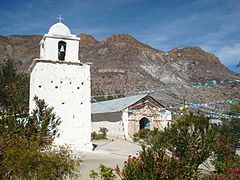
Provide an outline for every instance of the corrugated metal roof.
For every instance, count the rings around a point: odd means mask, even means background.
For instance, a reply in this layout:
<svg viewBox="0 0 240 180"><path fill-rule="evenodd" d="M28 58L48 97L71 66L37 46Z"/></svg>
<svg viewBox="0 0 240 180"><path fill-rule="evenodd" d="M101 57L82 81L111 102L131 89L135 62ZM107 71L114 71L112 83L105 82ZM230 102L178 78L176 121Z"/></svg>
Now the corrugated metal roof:
<svg viewBox="0 0 240 180"><path fill-rule="evenodd" d="M120 98L111 100L98 102L94 103L91 104L91 112L92 114L103 113L115 112L119 112L135 103L140 100L146 96L148 95L146 94L142 94L138 95L132 96Z"/></svg>

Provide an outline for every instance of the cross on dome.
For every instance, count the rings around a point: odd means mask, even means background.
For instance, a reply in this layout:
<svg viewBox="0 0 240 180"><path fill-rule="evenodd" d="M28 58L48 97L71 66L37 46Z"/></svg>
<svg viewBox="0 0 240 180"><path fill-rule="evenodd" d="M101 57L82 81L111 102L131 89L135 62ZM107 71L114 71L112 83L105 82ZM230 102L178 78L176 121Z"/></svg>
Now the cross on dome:
<svg viewBox="0 0 240 180"><path fill-rule="evenodd" d="M57 18L59 21L59 22L63 22L61 21L64 20L60 14Z"/></svg>

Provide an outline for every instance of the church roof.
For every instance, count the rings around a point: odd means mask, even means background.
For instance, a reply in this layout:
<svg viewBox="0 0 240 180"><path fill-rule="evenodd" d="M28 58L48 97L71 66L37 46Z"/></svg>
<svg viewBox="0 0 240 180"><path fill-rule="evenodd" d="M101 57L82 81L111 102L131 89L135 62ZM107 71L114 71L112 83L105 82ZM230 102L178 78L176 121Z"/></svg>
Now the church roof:
<svg viewBox="0 0 240 180"><path fill-rule="evenodd" d="M55 35L68 36L72 36L71 33L70 29L64 24L61 22L59 22L51 26L48 32L49 35Z"/></svg>
<svg viewBox="0 0 240 180"><path fill-rule="evenodd" d="M91 108L92 108L91 112L92 114L103 113L115 112L119 112L132 105L140 100L145 97L149 95L147 94L141 94L139 95L138 95L126 97L116 99L105 101L100 102L92 103Z"/></svg>

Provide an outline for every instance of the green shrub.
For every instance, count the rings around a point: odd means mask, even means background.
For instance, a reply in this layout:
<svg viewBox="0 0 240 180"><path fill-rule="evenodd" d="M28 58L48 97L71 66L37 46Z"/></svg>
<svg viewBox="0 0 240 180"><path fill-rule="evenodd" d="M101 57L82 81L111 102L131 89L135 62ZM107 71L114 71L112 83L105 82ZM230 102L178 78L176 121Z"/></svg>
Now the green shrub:
<svg viewBox="0 0 240 180"><path fill-rule="evenodd" d="M146 128L142 129L137 132L133 134L133 138L134 142L137 142L141 140L147 140L145 139L149 138L150 133L150 129L144 129Z"/></svg>
<svg viewBox="0 0 240 180"><path fill-rule="evenodd" d="M0 137L0 143L2 150L2 155L0 163L0 179L37 179L41 180L50 179L63 179L68 177L77 178L79 173L77 169L80 163L78 159L73 158L71 155L71 151L66 147L56 147L54 148L51 146L44 147L44 149L40 149L39 141L29 141L27 138L10 135L11 136Z"/></svg>
<svg viewBox="0 0 240 180"><path fill-rule="evenodd" d="M72 157L69 148L65 147L53 147L52 143L54 139L58 134L57 131L57 127L60 123L59 119L52 112L52 108L48 108L45 104L44 101L36 99L37 108L31 115L24 118L19 118L13 115L11 110L5 109L0 112L0 179L62 179L68 177L76 177L78 172L77 171L79 164L79 160Z"/></svg>
<svg viewBox="0 0 240 180"><path fill-rule="evenodd" d="M100 163L98 170L99 168L99 172L97 172L93 170L91 170L89 175L90 177L91 178L95 180L95 179L99 179L100 178L102 180L114 180L116 176L114 173L114 170L112 168L105 166L101 164Z"/></svg>
<svg viewBox="0 0 240 180"><path fill-rule="evenodd" d="M99 133L93 132L91 134L91 138L92 140L96 140L107 139L107 135L108 129L104 127L100 127Z"/></svg>
<svg viewBox="0 0 240 180"><path fill-rule="evenodd" d="M107 135L108 129L104 127L100 127L99 133L100 133L104 134L102 135L106 137Z"/></svg>

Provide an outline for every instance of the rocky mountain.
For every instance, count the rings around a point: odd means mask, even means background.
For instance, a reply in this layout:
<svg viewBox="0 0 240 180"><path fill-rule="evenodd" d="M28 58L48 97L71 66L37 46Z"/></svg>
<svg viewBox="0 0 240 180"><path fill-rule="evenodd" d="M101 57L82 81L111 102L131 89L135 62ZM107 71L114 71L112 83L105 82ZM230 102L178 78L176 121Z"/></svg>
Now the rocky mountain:
<svg viewBox="0 0 240 180"><path fill-rule="evenodd" d="M13 35L15 36L0 36L0 62L1 62L6 59L12 59L17 62L21 61L22 64L18 66L18 70L27 72L28 68L31 64L34 58L40 57L39 56L39 43L42 37L43 36L33 35L22 36L18 35Z"/></svg>
<svg viewBox="0 0 240 180"><path fill-rule="evenodd" d="M91 62L92 86L92 95L105 94L124 94L122 93L132 94L137 91L150 90L154 89L158 97L169 100L169 98L194 98L198 97L203 100L207 99L216 98L219 90L216 90L215 96L213 93L215 90L206 88L204 89L197 89L191 86L193 82L204 82L210 80L226 80L239 79L239 76L225 67L215 55L205 52L201 48L189 46L181 49L173 49L167 53L153 48L145 44L140 42L129 35L125 34L115 34L100 42L90 35L81 34L80 49L80 53L79 57L82 62ZM15 36L0 36L0 59L1 63L5 59L11 58L17 61L21 60L22 64L18 66L19 71L27 71L33 59L39 57L39 43L42 37L37 35L25 36L13 35ZM213 94L206 98L208 93ZM239 90L234 90L233 94L237 92ZM232 93L232 87L229 87Z"/></svg>
<svg viewBox="0 0 240 180"><path fill-rule="evenodd" d="M190 90L181 92L180 85L185 89L191 87L193 82L205 82L209 80L238 79L237 75L224 66L215 55L208 53L197 47L186 47L182 49L174 49L168 52L160 51L138 41L129 35L123 34L113 35L102 41L97 41L93 36L81 34L80 55L81 62L92 62L92 75L93 85L92 85L94 94L105 93L121 93L125 92L130 94L135 91L140 91L152 89L161 89L159 88L169 89L164 91L171 94L177 94L177 96L188 96ZM200 91L198 94L202 94ZM161 96L162 93L158 95Z"/></svg>

